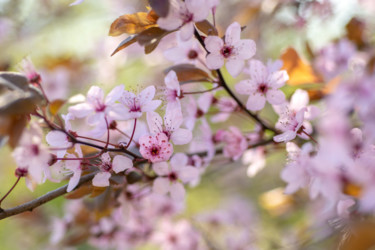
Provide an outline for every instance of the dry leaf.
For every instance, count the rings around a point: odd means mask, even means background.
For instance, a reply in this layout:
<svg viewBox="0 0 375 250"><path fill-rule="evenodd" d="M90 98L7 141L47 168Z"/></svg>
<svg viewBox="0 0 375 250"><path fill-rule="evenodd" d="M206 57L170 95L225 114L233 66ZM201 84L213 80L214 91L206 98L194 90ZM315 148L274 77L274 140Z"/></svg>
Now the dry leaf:
<svg viewBox="0 0 375 250"><path fill-rule="evenodd" d="M79 199L91 193L93 189L91 182L86 182L88 183L85 183L76 189L66 195L65 196L66 199Z"/></svg>
<svg viewBox="0 0 375 250"><path fill-rule="evenodd" d="M365 23L356 18L352 18L348 24L346 26L347 35L348 39L355 43L359 48L365 45L364 37Z"/></svg>
<svg viewBox="0 0 375 250"><path fill-rule="evenodd" d="M53 116L57 114L60 109L65 103L65 101L63 100L59 100L59 99L54 101L49 104L49 110L50 112Z"/></svg>
<svg viewBox="0 0 375 250"><path fill-rule="evenodd" d="M342 250L370 250L375 248L375 222L371 221L364 221L360 222L354 223L342 234L340 245L337 249Z"/></svg>
<svg viewBox="0 0 375 250"><path fill-rule="evenodd" d="M148 29L141 32L138 36L137 40L140 45L145 46L145 53L148 54L152 52L157 46L162 38L168 34L169 34L173 31L168 31L161 29L157 27L153 27Z"/></svg>
<svg viewBox="0 0 375 250"><path fill-rule="evenodd" d="M199 22L195 23L196 27L203 33L208 36L210 35L213 36L218 36L218 32L216 28L207 20L206 20Z"/></svg>
<svg viewBox="0 0 375 250"><path fill-rule="evenodd" d="M102 194L107 188L108 187L99 187L93 186L92 189L91 195L88 197L93 198L94 198Z"/></svg>
<svg viewBox="0 0 375 250"><path fill-rule="evenodd" d="M118 36L124 33L131 34L137 34L147 29L158 25L156 23L158 17L154 11L150 11L149 13L144 12L140 12L132 14L129 14L123 15L116 19L111 25L109 33L110 36Z"/></svg>
<svg viewBox="0 0 375 250"><path fill-rule="evenodd" d="M288 84L293 86L296 85L316 83L321 83L323 80L321 76L315 72L311 66L307 63L302 60L294 48L289 48L281 55L281 59L284 63L282 68L288 72L289 77Z"/></svg>
<svg viewBox="0 0 375 250"><path fill-rule="evenodd" d="M111 55L112 56L123 49L124 49L130 45L136 42L137 40L137 35L133 35L135 36L131 36L122 41L119 45L114 51Z"/></svg>
<svg viewBox="0 0 375 250"><path fill-rule="evenodd" d="M176 72L179 82L183 82L204 81L211 81L210 77L209 77L208 73L198 68L191 64L178 64L180 65L173 66L169 68L164 71L165 74L172 70Z"/></svg>

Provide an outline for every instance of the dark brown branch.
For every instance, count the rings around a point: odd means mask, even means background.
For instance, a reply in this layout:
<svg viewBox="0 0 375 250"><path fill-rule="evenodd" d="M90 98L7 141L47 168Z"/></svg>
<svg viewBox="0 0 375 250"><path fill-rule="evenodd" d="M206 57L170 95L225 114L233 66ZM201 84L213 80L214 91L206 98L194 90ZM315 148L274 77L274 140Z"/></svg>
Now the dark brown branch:
<svg viewBox="0 0 375 250"><path fill-rule="evenodd" d="M68 184L67 184L55 190L51 191L44 195L38 198L26 203L9 209L1 210L0 211L0 220L12 216L28 211L32 212L31 211L36 208L58 197L67 193L67 190ZM82 176L75 190L83 184L91 180L92 180L96 173L97 172Z"/></svg>
<svg viewBox="0 0 375 250"><path fill-rule="evenodd" d="M268 125L263 121L255 114L254 114L247 109L244 105L236 96L229 87L226 82L220 70L221 69L216 70L216 71L218 75L219 79L221 85L232 98L236 101L237 105L253 119L258 123L260 124L263 129L266 129L271 131L277 134L277 130ZM194 34L197 39L200 43L207 53L209 53L205 46L204 42L202 38L196 29L195 28Z"/></svg>

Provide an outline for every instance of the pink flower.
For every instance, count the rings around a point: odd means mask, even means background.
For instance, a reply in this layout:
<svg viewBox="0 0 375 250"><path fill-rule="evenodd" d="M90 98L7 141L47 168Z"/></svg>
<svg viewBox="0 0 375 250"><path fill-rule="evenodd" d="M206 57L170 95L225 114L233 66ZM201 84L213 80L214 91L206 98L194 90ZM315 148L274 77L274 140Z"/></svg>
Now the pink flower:
<svg viewBox="0 0 375 250"><path fill-rule="evenodd" d="M121 103L125 105L123 117L125 120L130 119L138 118L141 117L143 112L146 112L153 111L161 104L161 100L153 100L153 99L155 95L155 88L154 86L150 86L146 88L140 93L141 94L136 95L133 93L128 91L124 91L120 100Z"/></svg>
<svg viewBox="0 0 375 250"><path fill-rule="evenodd" d="M265 151L264 147L258 147L258 148L247 150L243 155L242 161L244 164L248 164L247 174L249 177L253 177L260 171L265 167L266 163L265 155Z"/></svg>
<svg viewBox="0 0 375 250"><path fill-rule="evenodd" d="M287 72L284 70L280 71L270 72L265 65L261 62L257 60L251 60L249 63L249 68L248 72L250 73L251 79L241 81L235 86L236 90L239 94L245 94L250 95L246 105L247 108L251 110L256 111L263 109L267 100L271 104L277 105L281 104L285 101L285 97L284 93L280 90L278 88L282 87L289 78Z"/></svg>
<svg viewBox="0 0 375 250"><path fill-rule="evenodd" d="M305 140L310 138L305 134L310 134L312 131L312 127L308 120L314 119L320 112L318 108L314 106L308 105L309 101L308 93L303 90L297 89L293 95L289 104L288 103L278 106L273 107L277 113L281 115L275 127L283 132L283 133L274 137L274 141L279 142L285 142L294 139L297 135Z"/></svg>
<svg viewBox="0 0 375 250"><path fill-rule="evenodd" d="M226 67L229 73L235 78L241 72L244 67L244 61L249 59L255 54L256 50L256 46L254 41L249 39L243 40L240 39L241 29L240 23L234 22L227 28L225 36L225 44L220 37L216 36L208 36L205 40L205 45L210 54L207 55L206 62L208 69L220 69L224 64L224 60L226 60Z"/></svg>
<svg viewBox="0 0 375 250"><path fill-rule="evenodd" d="M151 133L154 135L158 133L163 133L167 136L169 140L172 140L173 144L180 145L186 144L190 142L192 138L192 133L190 130L181 128L180 127L183 121L182 115L178 113L174 112L169 112L167 111L164 117L164 126L163 121L160 115L154 112L149 112L147 115L147 122Z"/></svg>
<svg viewBox="0 0 375 250"><path fill-rule="evenodd" d="M242 134L242 133L237 127L231 126L230 126L228 130L224 132L222 136L222 140L225 144L223 151L224 155L225 156L231 158L235 161L239 159L247 148L248 145L246 139Z"/></svg>
<svg viewBox="0 0 375 250"><path fill-rule="evenodd" d="M211 6L206 0L184 0L186 1L178 0L173 0L170 5L169 14L165 17L160 17L157 22L159 26L163 29L167 30L171 30L180 29L180 36L183 41L189 40L193 36L194 30L194 23L205 20L209 13Z"/></svg>
<svg viewBox="0 0 375 250"><path fill-rule="evenodd" d="M111 177L111 173L112 171L116 173L118 173L130 168L133 167L133 161L128 158L124 156L120 155L116 155L113 160L113 163L108 153L104 153L101 157L101 163L100 168L101 172L97 173L94 177L92 181L92 182L94 186L103 187L109 186L109 178Z"/></svg>
<svg viewBox="0 0 375 250"><path fill-rule="evenodd" d="M81 118L88 117L87 121L89 125L95 125L104 121L104 117L105 118L117 119L121 117L122 109L122 104L116 103L120 98L123 92L124 87L125 86L121 85L116 87L104 98L104 92L100 87L96 86L92 86L87 93L87 97L85 102L70 107L68 112L77 118Z"/></svg>
<svg viewBox="0 0 375 250"><path fill-rule="evenodd" d="M35 67L29 57L27 57L21 61L21 67L20 65L21 71L21 72L25 74L28 79L30 83L37 84L41 84L42 79L41 78L40 74L36 71Z"/></svg>
<svg viewBox="0 0 375 250"><path fill-rule="evenodd" d="M182 41L179 39L177 39L177 46L168 49L164 51L164 56L170 61L174 62L174 64L184 64L182 63L194 64L197 62L203 51L201 47L198 42L194 39L190 39L187 41Z"/></svg>
<svg viewBox="0 0 375 250"><path fill-rule="evenodd" d="M222 97L215 103L220 112L219 113L212 116L211 118L211 122L215 123L222 122L226 121L230 116L233 112L235 112L238 107L236 101L229 97Z"/></svg>
<svg viewBox="0 0 375 250"><path fill-rule="evenodd" d="M69 170L69 172L72 172L73 174L70 179L68 184L67 191L68 192L70 192L77 186L81 176L82 172L82 161L77 159L78 160L66 160L65 163L65 168ZM75 148L75 150L78 156L78 158L82 158L83 156L83 154L80 145L77 144ZM77 158L77 156L73 154L67 154L67 157L70 158Z"/></svg>
<svg viewBox="0 0 375 250"><path fill-rule="evenodd" d="M72 143L69 141L69 137L63 132L59 131L50 131L46 136L46 140L49 145L55 148L61 148L61 150L53 150L56 151L57 158L61 158L65 156L67 149L67 148L72 147Z"/></svg>
<svg viewBox="0 0 375 250"><path fill-rule="evenodd" d="M191 166L187 166L188 162L188 158L185 154L181 153L177 153L171 158L170 165L166 162L153 163L153 169L159 177L154 180L153 187L153 191L160 194L164 195L170 193L172 199L176 201L183 201L185 196L185 191L184 187L182 183L186 183L191 181L195 179L199 176L199 172L197 168Z"/></svg>
<svg viewBox="0 0 375 250"><path fill-rule="evenodd" d="M172 145L168 142L168 137L163 133L158 133L154 135L145 135L141 137L140 137L139 141L140 147L140 152L141 154L144 158L149 160L154 163L157 162L167 161L173 153L173 149Z"/></svg>

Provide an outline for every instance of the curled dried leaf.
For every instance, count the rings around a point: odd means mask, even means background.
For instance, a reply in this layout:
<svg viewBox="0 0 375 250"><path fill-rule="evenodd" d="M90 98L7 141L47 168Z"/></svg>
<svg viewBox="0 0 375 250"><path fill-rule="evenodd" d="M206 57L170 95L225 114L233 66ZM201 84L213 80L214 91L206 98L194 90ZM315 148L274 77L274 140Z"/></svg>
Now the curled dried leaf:
<svg viewBox="0 0 375 250"><path fill-rule="evenodd" d="M118 36L125 33L130 34L137 34L147 29L158 25L156 23L158 17L154 11L150 11L149 13L144 12L140 12L132 14L129 14L123 15L116 19L111 25L109 33L110 36Z"/></svg>
<svg viewBox="0 0 375 250"><path fill-rule="evenodd" d="M170 71L172 70L176 72L179 81L182 82L204 81L211 81L211 79L208 74L208 73L198 68L194 65L190 64L178 64L180 65L176 65L169 68L164 71L166 74Z"/></svg>
<svg viewBox="0 0 375 250"><path fill-rule="evenodd" d="M118 52L124 49L137 41L137 35L132 35L134 36L131 36L122 41L119 45L114 51L111 55L112 56Z"/></svg>
<svg viewBox="0 0 375 250"><path fill-rule="evenodd" d="M203 20L203 21L195 23L196 27L203 33L208 36L210 35L213 36L218 36L218 32L216 28L207 20Z"/></svg>

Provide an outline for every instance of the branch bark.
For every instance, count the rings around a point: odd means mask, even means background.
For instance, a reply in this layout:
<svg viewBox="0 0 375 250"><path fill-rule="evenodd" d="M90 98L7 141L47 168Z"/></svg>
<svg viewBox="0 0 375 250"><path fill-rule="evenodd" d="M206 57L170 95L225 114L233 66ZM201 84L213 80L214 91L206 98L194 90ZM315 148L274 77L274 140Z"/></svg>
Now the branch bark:
<svg viewBox="0 0 375 250"><path fill-rule="evenodd" d="M38 198L24 204L8 209L3 210L2 208L0 211L0 220L4 219L8 217L16 215L27 211L31 211L36 208L54 199L67 193L67 189L68 185L65 185L55 190L51 191L44 195ZM79 183L75 189L79 187L83 184L91 180L92 180L96 173L96 172L83 176L80 180Z"/></svg>

